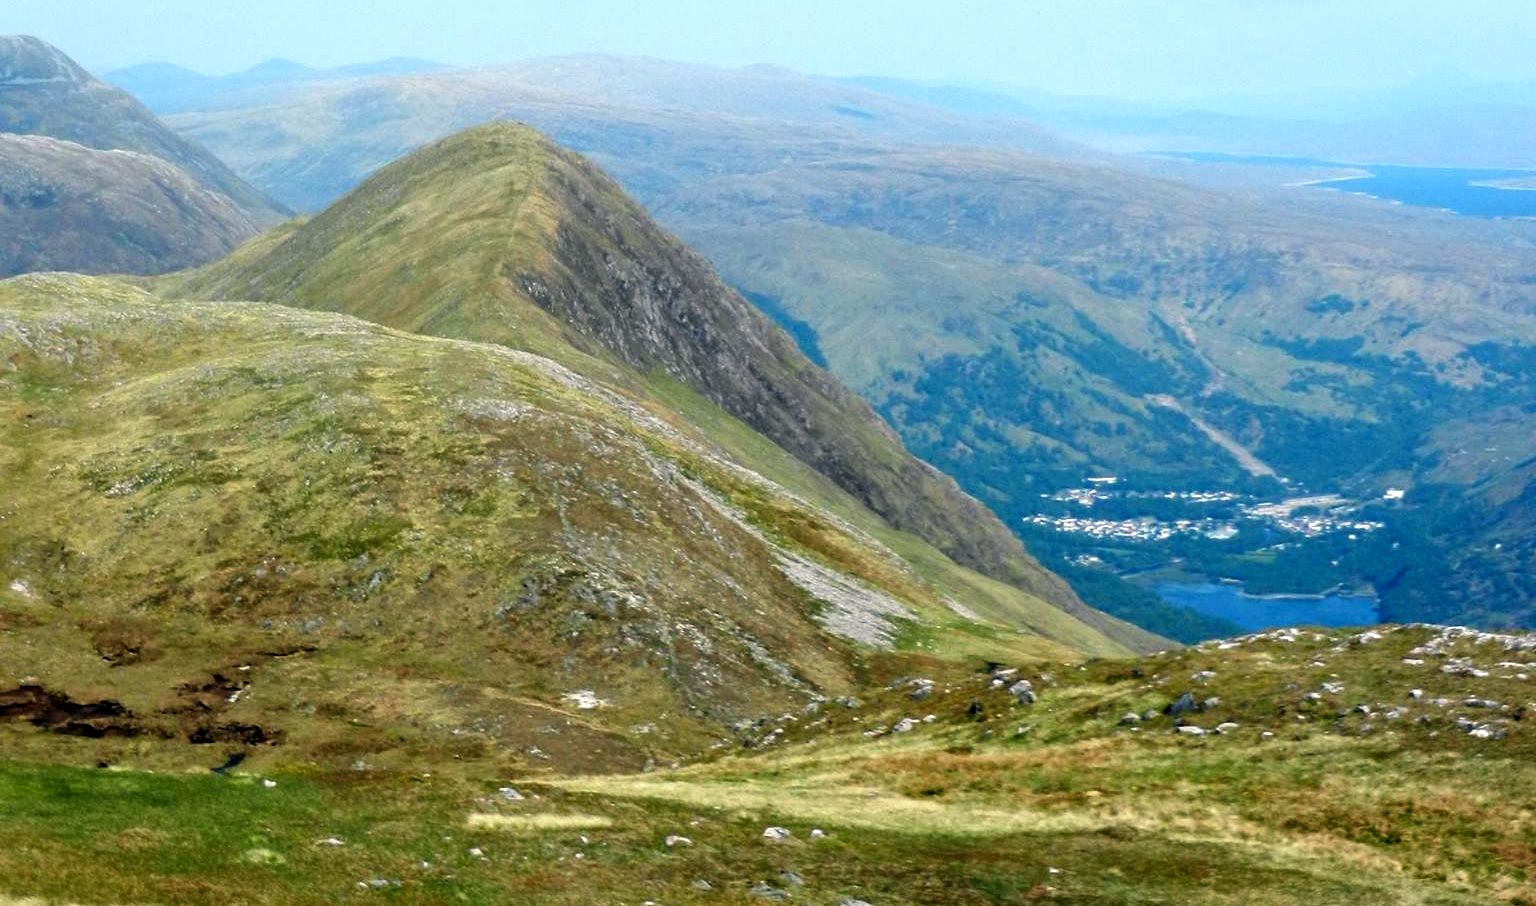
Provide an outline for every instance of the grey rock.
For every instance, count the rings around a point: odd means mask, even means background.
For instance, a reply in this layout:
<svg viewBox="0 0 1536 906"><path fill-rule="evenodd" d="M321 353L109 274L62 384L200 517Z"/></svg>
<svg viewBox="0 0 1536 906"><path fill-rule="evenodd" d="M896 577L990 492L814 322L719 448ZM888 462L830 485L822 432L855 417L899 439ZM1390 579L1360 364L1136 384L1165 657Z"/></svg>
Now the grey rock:
<svg viewBox="0 0 1536 906"><path fill-rule="evenodd" d="M1169 716L1176 717L1196 711L1198 707L1196 700L1191 693L1185 692L1164 708L1162 713Z"/></svg>

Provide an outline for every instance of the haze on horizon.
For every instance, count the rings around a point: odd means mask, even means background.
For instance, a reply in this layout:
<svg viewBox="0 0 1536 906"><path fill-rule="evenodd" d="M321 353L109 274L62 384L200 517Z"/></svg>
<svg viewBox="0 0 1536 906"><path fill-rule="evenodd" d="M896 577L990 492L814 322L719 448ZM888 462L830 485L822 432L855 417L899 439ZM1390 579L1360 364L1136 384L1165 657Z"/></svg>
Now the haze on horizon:
<svg viewBox="0 0 1536 906"><path fill-rule="evenodd" d="M1487 0L1368 0L1347 4L1309 0L1263 4L1242 0L1134 0L1096 4L986 0L850 0L833 5L809 0L723 4L693 0L592 0L578 5L483 0L396 0L385 9L372 2L341 0L320 6L308 0L268 0L240 4L202 0L11 0L0 14L0 32L34 34L56 44L98 72L139 63L168 62L210 74L238 71L275 57L315 66L335 66L399 56L419 57L460 66L569 53L619 53L728 66L764 63L830 76L876 75L973 86L1007 86L1051 93L1245 112L1294 112L1373 94L1426 97L1483 83L1536 83L1536 6Z"/></svg>

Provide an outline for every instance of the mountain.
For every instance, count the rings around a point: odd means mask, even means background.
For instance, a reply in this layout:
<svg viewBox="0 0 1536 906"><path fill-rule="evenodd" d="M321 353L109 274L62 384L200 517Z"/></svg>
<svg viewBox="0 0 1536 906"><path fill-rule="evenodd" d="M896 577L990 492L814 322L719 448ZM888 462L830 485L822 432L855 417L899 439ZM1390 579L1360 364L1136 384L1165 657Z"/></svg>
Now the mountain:
<svg viewBox="0 0 1536 906"><path fill-rule="evenodd" d="M576 56L543 58L501 66L298 83L256 95L230 93L206 104L204 110L168 116L168 121L185 136L220 151L222 158L285 204L306 212L322 208L380 167L415 148L474 125L500 118L524 121L615 170L629 190L647 197L699 175L755 170L789 158L820 157L830 149L894 142L965 143L1031 148L1042 153L1092 154L1021 120L978 120L769 67L727 69L632 57Z"/></svg>
<svg viewBox="0 0 1536 906"><path fill-rule="evenodd" d="M95 149L129 151L158 158L172 164L205 189L225 196L251 221L264 227L279 222L287 213L234 174L213 154L174 133L131 96L96 79L56 48L32 36L0 37L0 133L42 135Z"/></svg>
<svg viewBox="0 0 1536 906"><path fill-rule="evenodd" d="M221 256L260 230L227 196L210 191L164 160L135 152L101 151L42 136L0 134L0 275L70 269L102 273L152 273L195 266Z"/></svg>
<svg viewBox="0 0 1536 906"><path fill-rule="evenodd" d="M497 123L452 137L389 166L320 216L289 231L254 244L215 266L166 281L167 291L178 296L257 299L349 313L407 331L541 349L558 342L689 388L761 433L833 481L896 527L917 534L965 566L1009 582L1137 646L1155 642L1083 606L1063 583L1034 563L997 519L940 473L906 454L894 434L856 397L804 358L791 341L716 277L705 263L660 229L599 169L523 127Z"/></svg>
<svg viewBox="0 0 1536 906"><path fill-rule="evenodd" d="M43 273L0 282L0 465L10 479L0 495L0 671L0 733L24 723L15 745L46 757L63 738L123 741L170 764L200 758L198 745L337 766L463 756L530 768L549 758L562 770L620 770L704 750L715 739L831 697L858 695L890 676L974 661L1073 661L1155 647L1160 640L1084 607L975 501L907 454L885 426L586 162L524 127L498 123L453 137L390 166L320 217L263 235L217 266L138 282ZM234 298L280 296L286 303L204 301L227 292Z"/></svg>
<svg viewBox="0 0 1536 906"><path fill-rule="evenodd" d="M218 108L238 100L247 104L259 91L305 82L427 72L444 68L441 64L418 58L396 57L373 62L330 68L315 68L284 60L270 60L244 71L218 76L210 76L169 63L147 63L106 72L103 77L105 81L131 94L156 113L162 115Z"/></svg>
<svg viewBox="0 0 1536 906"><path fill-rule="evenodd" d="M1532 344L1533 237L1523 223L1481 222L1297 187L1250 190L1259 181L1191 163L1177 167L1090 153L1010 117L954 111L771 70L707 70L704 82L655 61L597 58L351 83L314 83L274 103L175 118L175 125L223 152L249 177L297 206L312 207L351 187L386 158L495 111L514 111L605 166L667 226L708 256L727 281L776 318L884 416L919 455L944 469L1015 527L1041 511L1041 497L1109 472L1141 492L1222 490L1258 498L1337 493L1384 531L1353 541L1344 533L1291 546L1257 530L1225 546L1120 549L1081 543L1048 552L1089 600L1173 632L1172 614L1149 615L1157 600L1114 579L1178 558L1201 577L1245 579L1254 591L1314 594L1338 586L1376 589L1387 617L1531 626L1536 604L1522 580L1536 554L1522 532L1521 462L1528 458L1529 394L1525 357ZM1453 441L1455 424L1501 435L1503 443L1464 448ZM849 97L873 117L838 114ZM1392 487L1409 491L1399 504L1381 500ZM1221 634L1209 625L1183 634Z"/></svg>
<svg viewBox="0 0 1536 906"><path fill-rule="evenodd" d="M1533 901L1532 636L1419 624L1356 630L1285 629L1137 656L1158 641L1084 607L976 502L910 455L881 421L589 162L527 128L499 122L447 138L383 168L324 212L259 235L221 262L169 276L123 279L52 273L0 280L0 816L0 903L633 902L1399 904L1475 905ZM1279 386L1277 399L1326 374L1328 389L1398 426L1389 402L1426 407L1402 519L1424 512L1430 488L1459 488L1515 533L1528 529L1530 363L1520 343L1487 341L1493 327L1523 330L1517 237L1482 262L1484 293L1461 292L1459 226L1424 236L1416 222L1377 218L1372 238L1309 230L1315 249L1285 231L1313 214L1250 207L1206 220L1235 202L1176 183L977 150L937 160L908 148L899 157L775 162L762 182L695 180L670 216L767 242L751 272L789 284L781 254L803 263L792 292L758 301L806 345L879 381L891 331L940 353L985 360L946 387L957 405L1069 373L1106 408L1143 397L1128 382L1204 377L1197 391L1165 400L1285 463L1224 413L1262 370L1231 367L1202 340L1250 337L1271 305L1267 347L1314 365ZM837 315L864 325L868 359L799 302L807 289L851 300ZM1373 280L1370 300L1340 294L1286 307L1308 273ZM1230 285L1230 248L1273 249L1265 288ZM1093 410L1063 389L1030 425L1059 433ZM1360 335L1335 347L1277 331L1331 318ZM1143 249L1170 267L1120 280ZM867 318L862 300L890 295L889 326ZM1444 364L1410 385L1393 360ZM1034 370L1023 383L994 380L1006 360ZM1017 359L984 351L1012 330ZM1393 311L1425 323L1391 331Z"/></svg>

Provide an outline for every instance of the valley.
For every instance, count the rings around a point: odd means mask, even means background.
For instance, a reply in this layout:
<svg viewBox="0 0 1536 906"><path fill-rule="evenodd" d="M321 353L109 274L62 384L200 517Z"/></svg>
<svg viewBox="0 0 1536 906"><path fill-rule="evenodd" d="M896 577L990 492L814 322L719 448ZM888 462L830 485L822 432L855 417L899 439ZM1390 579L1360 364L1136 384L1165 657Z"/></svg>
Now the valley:
<svg viewBox="0 0 1536 906"><path fill-rule="evenodd" d="M1392 553L1395 542L1381 543L1402 500L1402 489L1391 489L1374 501L1350 500L1333 494L1289 497L1227 491L1136 490L1121 488L1119 478L1100 475L1082 486L1040 495L1035 514L1022 518L1021 536L1047 563L1076 577L1112 575L1175 606L1189 608L1212 620L1225 619L1247 631L1297 625L1352 626L1379 621L1376 589L1359 577L1373 573L1373 558ZM1219 631L1219 624L1209 624L1199 631Z"/></svg>

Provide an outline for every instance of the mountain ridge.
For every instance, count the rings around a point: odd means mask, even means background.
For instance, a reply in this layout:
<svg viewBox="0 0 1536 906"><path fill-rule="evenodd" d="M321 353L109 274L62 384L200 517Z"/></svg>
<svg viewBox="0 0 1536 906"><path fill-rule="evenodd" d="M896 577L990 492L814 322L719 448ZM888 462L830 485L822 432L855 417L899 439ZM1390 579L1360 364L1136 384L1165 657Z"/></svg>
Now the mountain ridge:
<svg viewBox="0 0 1536 906"><path fill-rule="evenodd" d="M591 354L640 371L660 371L725 408L851 493L898 528L916 532L959 562L1022 588L1139 647L1159 643L1084 606L1061 581L1037 565L999 522L942 474L906 454L893 434L867 406L804 358L790 340L717 278L705 263L655 226L602 172L524 126L499 122L450 137L387 168L323 214L207 268L165 279L158 285L171 296L252 298L343 311L403 329L539 349L551 344L551 332Z"/></svg>

